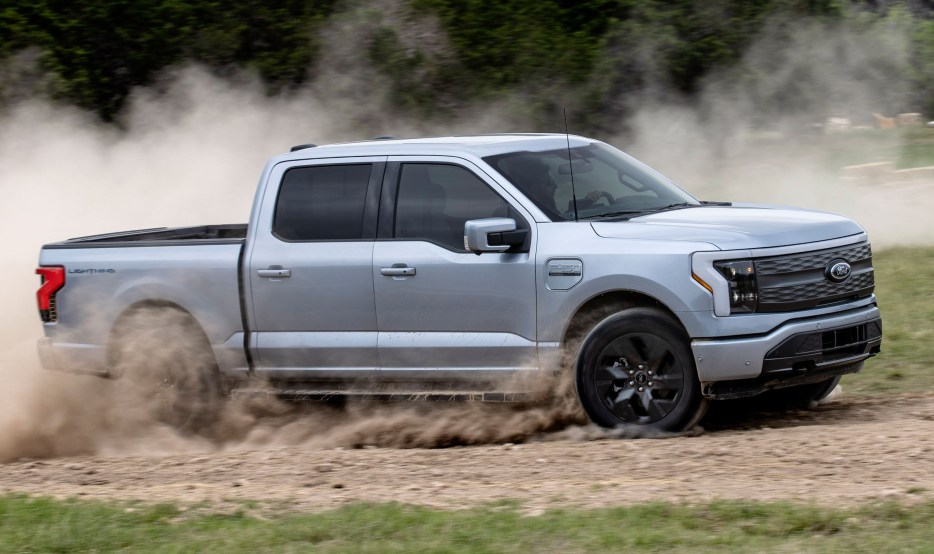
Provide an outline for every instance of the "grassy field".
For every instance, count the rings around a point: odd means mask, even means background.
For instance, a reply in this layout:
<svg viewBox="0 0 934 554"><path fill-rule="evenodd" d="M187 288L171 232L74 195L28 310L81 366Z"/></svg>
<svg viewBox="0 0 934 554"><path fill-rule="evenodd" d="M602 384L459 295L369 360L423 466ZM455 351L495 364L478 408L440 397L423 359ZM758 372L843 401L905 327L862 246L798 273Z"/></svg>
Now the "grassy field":
<svg viewBox="0 0 934 554"><path fill-rule="evenodd" d="M896 248L873 252L879 305L883 316L884 336L882 354L866 363L866 368L860 374L844 378L844 391L863 394L934 390L934 301L934 279L934 248ZM835 169L846 165L880 161L894 161L897 168L934 166L934 129L918 127L886 130L873 129L840 134L823 136L818 144L810 145L827 167Z"/></svg>
<svg viewBox="0 0 934 554"><path fill-rule="evenodd" d="M929 166L934 166L934 129L928 128L921 129L919 128L906 132L903 144L896 162L897 167L902 168Z"/></svg>
<svg viewBox="0 0 934 554"><path fill-rule="evenodd" d="M444 511L401 505L355 505L317 514L291 515L261 520L238 513L230 515L190 515L168 506L126 508L87 501L60 501L10 496L0 497L0 552L221 552L228 554L243 552L597 552L688 550L692 552L752 551L865 552L924 551L934 550L934 502L908 506L886 503L852 509L833 509L785 503L718 502L693 507L669 504L651 504L628 508L609 508L598 510L556 509L534 517L526 517L508 503L465 511Z"/></svg>
<svg viewBox="0 0 934 554"><path fill-rule="evenodd" d="M934 389L934 300L934 278L934 247L921 248L897 248L874 252L878 302L883 315L883 353L868 362L860 374L844 377L844 389L849 392L870 393L910 392Z"/></svg>
<svg viewBox="0 0 934 554"><path fill-rule="evenodd" d="M843 166L882 161L894 161L897 169L903 169L917 167L934 166L934 128L913 128L883 130L872 129L822 137L813 152L821 158L827 168L835 170Z"/></svg>

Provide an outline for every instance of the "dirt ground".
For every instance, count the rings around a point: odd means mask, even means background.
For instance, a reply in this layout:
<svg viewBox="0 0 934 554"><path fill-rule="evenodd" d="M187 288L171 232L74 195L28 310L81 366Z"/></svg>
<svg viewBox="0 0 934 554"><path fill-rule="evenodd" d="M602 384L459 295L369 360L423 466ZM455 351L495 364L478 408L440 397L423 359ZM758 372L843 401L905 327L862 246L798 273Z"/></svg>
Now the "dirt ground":
<svg viewBox="0 0 934 554"><path fill-rule="evenodd" d="M0 492L19 492L60 497L180 502L187 507L207 503L215 509L257 506L259 510L321 510L356 501L388 502L393 501L445 508L469 507L504 499L518 500L527 513L538 513L549 507L622 505L653 500L701 502L717 499L796 500L839 506L875 499L895 499L908 502L934 498L934 393L906 395L841 398L812 410L780 413L757 411L748 404L723 406L709 414L702 431L689 436L660 439L607 438L606 434L588 427L567 429L521 444L503 444L435 449L347 448L317 449L306 446L183 454L135 456L119 455L17 461L0 466Z"/></svg>

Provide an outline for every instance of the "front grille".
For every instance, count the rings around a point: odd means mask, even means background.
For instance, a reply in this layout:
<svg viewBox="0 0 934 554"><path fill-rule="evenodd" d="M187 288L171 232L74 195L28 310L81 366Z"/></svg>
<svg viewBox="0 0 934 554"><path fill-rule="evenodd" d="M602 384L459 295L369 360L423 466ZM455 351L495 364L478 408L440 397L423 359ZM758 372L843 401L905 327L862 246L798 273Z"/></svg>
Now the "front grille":
<svg viewBox="0 0 934 554"><path fill-rule="evenodd" d="M825 304L869 296L874 291L874 278L870 244L865 243L853 246L758 259L754 260L758 290L758 312L790 311L810 308ZM844 260L851 265L851 273L847 279L839 283L831 281L826 275L828 265L834 260Z"/></svg>
<svg viewBox="0 0 934 554"><path fill-rule="evenodd" d="M839 258L845 259L851 263L860 260L871 260L871 246L867 243L865 244L836 249L832 249L768 258L756 259L756 273L773 274L791 273L815 269L823 270L830 261Z"/></svg>
<svg viewBox="0 0 934 554"><path fill-rule="evenodd" d="M759 297L760 304L779 305L802 301L819 300L827 298L833 298L840 294L850 295L849 293L863 290L867 288L871 289L875 285L872 271L849 278L845 283L834 283L827 280L795 285L791 285L768 288L760 288Z"/></svg>

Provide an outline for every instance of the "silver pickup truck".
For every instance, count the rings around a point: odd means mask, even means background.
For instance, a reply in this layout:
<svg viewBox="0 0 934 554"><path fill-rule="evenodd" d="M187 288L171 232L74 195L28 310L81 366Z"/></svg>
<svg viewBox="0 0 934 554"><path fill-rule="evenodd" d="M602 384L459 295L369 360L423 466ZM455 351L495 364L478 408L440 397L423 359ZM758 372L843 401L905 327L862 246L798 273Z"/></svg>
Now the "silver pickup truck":
<svg viewBox="0 0 934 554"><path fill-rule="evenodd" d="M545 383L560 371L573 377L580 403L592 421L604 426L639 425L667 431L685 429L698 421L710 400L755 395L775 388L802 401L818 400L880 350L882 327L876 302L870 244L863 229L849 218L810 210L697 200L657 172L607 144L583 137L548 134L512 134L399 140L385 139L322 146L302 145L270 160L261 174L249 224L142 230L71 239L41 248L38 302L45 333L38 347L45 368L115 377L147 360L160 381L196 396L262 382L272 391L314 396L369 394L425 398L434 395L492 400L512 399L518 384ZM186 378L165 374L174 365L186 366Z"/></svg>

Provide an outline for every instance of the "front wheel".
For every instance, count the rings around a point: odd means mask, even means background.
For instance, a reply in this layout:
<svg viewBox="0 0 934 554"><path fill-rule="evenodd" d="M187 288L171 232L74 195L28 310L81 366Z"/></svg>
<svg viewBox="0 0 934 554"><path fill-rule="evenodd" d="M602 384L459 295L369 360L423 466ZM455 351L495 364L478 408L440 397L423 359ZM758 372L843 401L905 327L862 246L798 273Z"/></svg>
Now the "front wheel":
<svg viewBox="0 0 934 554"><path fill-rule="evenodd" d="M666 314L650 308L632 308L614 314L595 326L584 341L578 358L577 375L577 391L583 407L593 422L605 427L636 426L647 429L670 432L682 431L694 426L706 411L707 401L702 395L687 337L682 328Z"/></svg>

